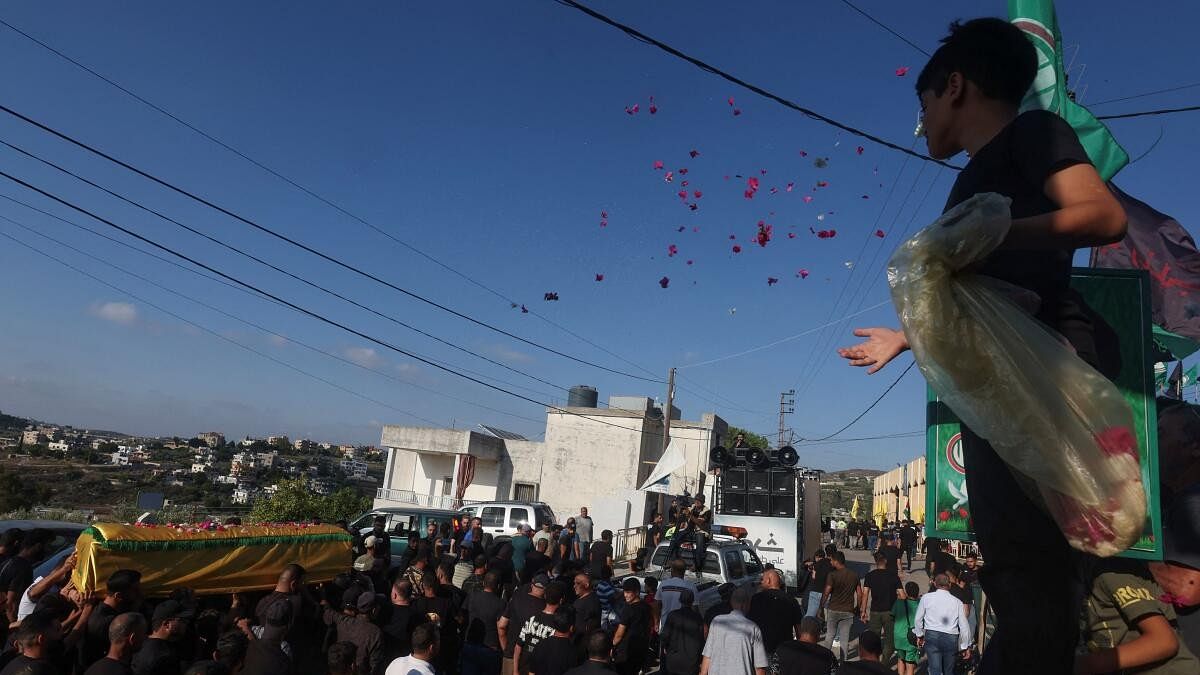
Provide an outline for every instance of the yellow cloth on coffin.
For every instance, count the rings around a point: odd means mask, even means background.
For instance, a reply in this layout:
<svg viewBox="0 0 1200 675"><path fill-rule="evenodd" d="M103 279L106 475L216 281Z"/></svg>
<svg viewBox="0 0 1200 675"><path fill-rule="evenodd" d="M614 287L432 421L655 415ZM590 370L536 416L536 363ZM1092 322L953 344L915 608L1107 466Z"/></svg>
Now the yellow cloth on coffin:
<svg viewBox="0 0 1200 675"><path fill-rule="evenodd" d="M349 569L352 536L343 529L327 525L303 526L294 525L230 526L221 531L180 529L163 526L147 527L118 524L94 524L82 533L76 543L78 559L72 578L74 585L84 593L96 591L102 594L108 577L120 568L140 571L143 590L146 595L166 595L177 588L189 588L198 594L218 594L274 588L283 566L297 562L306 569L306 583L328 581Z"/></svg>

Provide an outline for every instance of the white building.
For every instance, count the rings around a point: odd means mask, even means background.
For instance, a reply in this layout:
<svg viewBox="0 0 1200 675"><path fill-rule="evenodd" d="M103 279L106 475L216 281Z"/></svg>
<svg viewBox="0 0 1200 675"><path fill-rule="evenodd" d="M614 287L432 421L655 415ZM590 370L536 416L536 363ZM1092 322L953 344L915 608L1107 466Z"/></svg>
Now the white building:
<svg viewBox="0 0 1200 675"><path fill-rule="evenodd" d="M220 475L222 476L217 476L214 480L215 483L222 484L236 485L238 482L238 477L231 475Z"/></svg>
<svg viewBox="0 0 1200 675"><path fill-rule="evenodd" d="M253 495L251 489L244 487L237 487L232 494L232 502L235 504L248 504L251 502Z"/></svg>
<svg viewBox="0 0 1200 675"><path fill-rule="evenodd" d="M359 479L366 478L368 466L366 461L359 459L347 457L340 462L340 467L343 473L350 478Z"/></svg>
<svg viewBox="0 0 1200 675"><path fill-rule="evenodd" d="M650 511L660 506L660 495L636 490L654 468L663 451L663 413L651 399L644 397L610 397L608 408L580 407L547 409L545 441L534 441L487 426L478 431L386 425L380 443L387 451L383 487L378 490L375 506L417 505L450 509L461 502L504 499L547 502L561 520L588 505L600 528L615 529L642 523ZM670 438L685 457L685 465L670 475L670 491L677 494L687 490L695 494L704 487L709 453L727 429L726 422L713 413L705 413L699 421L682 421L677 409L672 411ZM473 477L465 486L460 483L464 461L474 461Z"/></svg>
<svg viewBox="0 0 1200 675"><path fill-rule="evenodd" d="M71 442L63 441L53 441L48 444L49 450L64 453L68 453L72 448Z"/></svg>
<svg viewBox="0 0 1200 675"><path fill-rule="evenodd" d="M213 448L225 445L225 437L219 432L204 432L197 434L196 438L205 442L208 447Z"/></svg>

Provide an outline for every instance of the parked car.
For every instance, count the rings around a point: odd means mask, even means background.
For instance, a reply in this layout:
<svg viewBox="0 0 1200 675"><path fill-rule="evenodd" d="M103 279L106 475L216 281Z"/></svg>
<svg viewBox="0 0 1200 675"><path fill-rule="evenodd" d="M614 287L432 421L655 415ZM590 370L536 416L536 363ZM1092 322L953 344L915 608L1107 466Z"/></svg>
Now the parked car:
<svg viewBox="0 0 1200 675"><path fill-rule="evenodd" d="M535 530L539 530L542 526L556 523L556 517L553 511L547 504L540 502L496 501L471 504L459 510L458 514L468 523L471 518L480 517L484 534L491 534L497 541L509 538L516 533L517 528L523 524L528 524Z"/></svg>
<svg viewBox="0 0 1200 675"><path fill-rule="evenodd" d="M715 535L707 547L701 578L697 579L691 569L693 547L691 542L684 542L681 547L682 558L689 568L687 577L697 583L698 595L695 603L702 613L721 601L717 588L726 582L755 589L761 581L764 567L752 545L742 540L722 535ZM664 540L655 550L645 574L662 578L670 575L666 567L667 553L671 542Z"/></svg>
<svg viewBox="0 0 1200 675"><path fill-rule="evenodd" d="M6 532L11 529L18 528L27 533L34 529L46 529L53 533L54 537L47 545L42 560L48 560L64 549L73 549L75 542L88 525L74 522L47 520L2 520L0 524L0 534Z"/></svg>
<svg viewBox="0 0 1200 675"><path fill-rule="evenodd" d="M364 514L350 524L350 530L363 538L372 531L375 517L383 515L386 519L385 528L390 538L390 547L393 564L398 564L403 553L407 550L409 533L415 532L424 539L427 526L431 521L440 527L444 523L451 523L453 527L458 514L454 511L448 510L396 507L385 507L372 510Z"/></svg>

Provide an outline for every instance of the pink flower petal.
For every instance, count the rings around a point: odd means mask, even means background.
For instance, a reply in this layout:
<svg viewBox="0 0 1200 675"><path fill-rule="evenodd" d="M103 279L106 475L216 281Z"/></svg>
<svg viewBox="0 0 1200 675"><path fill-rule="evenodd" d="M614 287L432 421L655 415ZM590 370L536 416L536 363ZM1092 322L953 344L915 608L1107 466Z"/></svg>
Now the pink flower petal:
<svg viewBox="0 0 1200 675"><path fill-rule="evenodd" d="M607 211L602 210L600 215L602 219L607 219L608 215Z"/></svg>
<svg viewBox="0 0 1200 675"><path fill-rule="evenodd" d="M658 170L662 170L664 167L664 162L661 160L655 160L653 163L653 169Z"/></svg>
<svg viewBox="0 0 1200 675"><path fill-rule="evenodd" d="M663 179L667 182L673 182L674 175L673 172L667 171Z"/></svg>
<svg viewBox="0 0 1200 675"><path fill-rule="evenodd" d="M741 252L742 248L738 245L734 245L732 248L732 252L736 254Z"/></svg>
<svg viewBox="0 0 1200 675"><path fill-rule="evenodd" d="M777 278L772 277L768 277L768 278L767 282L768 286L772 286L778 283L779 279Z"/></svg>
<svg viewBox="0 0 1200 675"><path fill-rule="evenodd" d="M797 235L793 232L789 232L788 234L788 238L790 239L794 239L796 236Z"/></svg>
<svg viewBox="0 0 1200 675"><path fill-rule="evenodd" d="M648 110L649 114L654 115L658 110L657 106L652 103L648 106Z"/></svg>
<svg viewBox="0 0 1200 675"><path fill-rule="evenodd" d="M688 193L686 190L680 190L677 194L680 198L686 200Z"/></svg>
<svg viewBox="0 0 1200 675"><path fill-rule="evenodd" d="M806 269L800 269L797 274L800 278L804 279L808 277L810 272Z"/></svg>
<svg viewBox="0 0 1200 675"><path fill-rule="evenodd" d="M664 276L663 278L659 280L659 285L664 289L668 288L670 281L668 277Z"/></svg>
<svg viewBox="0 0 1200 675"><path fill-rule="evenodd" d="M894 74L898 77L903 77L909 72L910 68L907 66L897 67Z"/></svg>
<svg viewBox="0 0 1200 675"><path fill-rule="evenodd" d="M863 155L865 150L863 146L857 146L856 151L857 155Z"/></svg>
<svg viewBox="0 0 1200 675"><path fill-rule="evenodd" d="M681 186L684 187L688 186L689 182L690 181L684 180L681 182Z"/></svg>
<svg viewBox="0 0 1200 675"><path fill-rule="evenodd" d="M690 157L694 159L700 155L700 151L693 149L689 152Z"/></svg>
<svg viewBox="0 0 1200 675"><path fill-rule="evenodd" d="M830 184L826 181L818 181L816 185L819 188L823 188L828 186Z"/></svg>
<svg viewBox="0 0 1200 675"><path fill-rule="evenodd" d="M600 222L600 227L607 227L608 223L608 221L602 219Z"/></svg>
<svg viewBox="0 0 1200 675"><path fill-rule="evenodd" d="M733 116L740 116L742 112L740 109L735 108L733 111Z"/></svg>
<svg viewBox="0 0 1200 675"><path fill-rule="evenodd" d="M803 197L803 202L807 204L811 203L813 201L813 197L809 195L807 195Z"/></svg>
<svg viewBox="0 0 1200 675"><path fill-rule="evenodd" d="M689 170L685 167L678 170L678 173L682 175L686 175L687 174Z"/></svg>
<svg viewBox="0 0 1200 675"><path fill-rule="evenodd" d="M698 226L694 226L692 229L693 233L697 233L700 231L700 227Z"/></svg>
<svg viewBox="0 0 1200 675"><path fill-rule="evenodd" d="M875 236L879 238L885 238L886 234L885 233L882 229L877 229L875 232Z"/></svg>
<svg viewBox="0 0 1200 675"><path fill-rule="evenodd" d="M778 193L778 188L776 187L771 187L768 193L773 195Z"/></svg>
<svg viewBox="0 0 1200 675"><path fill-rule="evenodd" d="M786 186L785 191L789 193L793 191L794 187L794 183L793 182L789 182Z"/></svg>
<svg viewBox="0 0 1200 675"><path fill-rule="evenodd" d="M702 192L698 190L694 190L696 191L693 191L693 197L697 199L698 199L702 197Z"/></svg>
<svg viewBox="0 0 1200 675"><path fill-rule="evenodd" d="M597 273L596 275L595 273L595 281L600 282L604 281L604 274Z"/></svg>
<svg viewBox="0 0 1200 675"><path fill-rule="evenodd" d="M730 96L727 101L729 106L733 107L735 103L734 101L734 97Z"/></svg>
<svg viewBox="0 0 1200 675"><path fill-rule="evenodd" d="M799 152L799 156L803 158L808 156L808 153L804 150L800 150Z"/></svg>
<svg viewBox="0 0 1200 675"><path fill-rule="evenodd" d="M689 259L689 260L686 261L686 264L690 266L694 264L694 261Z"/></svg>
<svg viewBox="0 0 1200 675"><path fill-rule="evenodd" d="M676 244L670 244L668 247L668 257L672 257L676 255L678 251Z"/></svg>

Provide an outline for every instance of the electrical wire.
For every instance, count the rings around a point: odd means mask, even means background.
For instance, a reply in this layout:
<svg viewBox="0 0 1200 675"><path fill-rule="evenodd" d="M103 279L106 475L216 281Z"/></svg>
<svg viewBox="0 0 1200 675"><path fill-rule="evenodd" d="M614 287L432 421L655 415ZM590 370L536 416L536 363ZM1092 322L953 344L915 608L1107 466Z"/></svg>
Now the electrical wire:
<svg viewBox="0 0 1200 675"><path fill-rule="evenodd" d="M848 0L841 0L841 2L849 7L876 25L927 57L931 56L930 52L917 45L907 38L883 23Z"/></svg>
<svg viewBox="0 0 1200 675"><path fill-rule="evenodd" d="M574 0L552 0L559 4L573 8L597 20L621 31L634 39L654 47L731 83L803 114L811 118L901 153L956 170L961 168L917 152L816 112L739 78L653 38L631 27L608 17Z"/></svg>
<svg viewBox="0 0 1200 675"><path fill-rule="evenodd" d="M447 271L513 306L522 304L517 301L380 227L336 202L280 172L162 107L40 39L0 18L0 23L28 40L118 90L147 107L159 113L316 200ZM533 309L528 309L528 313L572 337L652 376L652 371L608 349L602 345L558 323Z"/></svg>
<svg viewBox="0 0 1200 675"><path fill-rule="evenodd" d="M1096 119L1101 120L1108 120L1123 119L1170 114L1184 112L1200 111L1200 105L1196 105L1187 107L1144 111L1131 113L1097 116Z"/></svg>
<svg viewBox="0 0 1200 675"><path fill-rule="evenodd" d="M0 110L95 155L103 158L158 184L239 221L249 226L356 274L392 289L418 301L523 343L578 363L624 377L661 384L663 381L617 370L571 355L522 337L425 297L379 277L356 266L352 265L233 212L210 201L149 173L1 104Z"/></svg>
<svg viewBox="0 0 1200 675"><path fill-rule="evenodd" d="M915 364L914 360L905 370L864 410L845 425L833 433L823 437L810 439L801 438L800 441L814 443L827 441L837 436L855 424L867 414L889 393L896 387L899 383L912 369Z"/></svg>
<svg viewBox="0 0 1200 675"><path fill-rule="evenodd" d="M1172 87L1138 94L1088 103L1086 107L1091 108L1096 106L1125 101L1138 99L1160 94L1173 92L1198 87L1200 87L1200 82Z"/></svg>
<svg viewBox="0 0 1200 675"><path fill-rule="evenodd" d="M271 298L302 314L390 350L458 377L521 400L538 405L559 413L576 416L598 423L661 438L664 434L625 426L598 419L596 415L584 415L565 408L542 402L467 375L455 369L417 355L410 351L313 311L221 271L181 252L153 240L10 174L0 168L0 176L50 199L162 251L215 274L230 281Z"/></svg>

